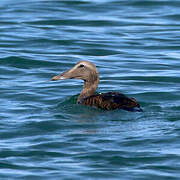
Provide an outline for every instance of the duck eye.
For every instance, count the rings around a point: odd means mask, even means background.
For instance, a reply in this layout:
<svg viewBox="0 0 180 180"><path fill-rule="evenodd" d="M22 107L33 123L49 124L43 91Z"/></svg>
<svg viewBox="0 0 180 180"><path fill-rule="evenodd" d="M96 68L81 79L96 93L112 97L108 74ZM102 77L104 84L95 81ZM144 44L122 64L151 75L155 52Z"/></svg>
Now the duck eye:
<svg viewBox="0 0 180 180"><path fill-rule="evenodd" d="M79 67L80 68L84 67L84 65L82 64L80 64Z"/></svg>

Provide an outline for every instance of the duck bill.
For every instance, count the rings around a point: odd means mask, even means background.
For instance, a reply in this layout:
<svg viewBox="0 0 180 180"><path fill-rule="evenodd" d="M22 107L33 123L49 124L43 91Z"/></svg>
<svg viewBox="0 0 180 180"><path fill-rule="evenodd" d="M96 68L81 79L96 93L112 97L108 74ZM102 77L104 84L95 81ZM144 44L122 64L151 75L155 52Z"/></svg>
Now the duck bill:
<svg viewBox="0 0 180 180"><path fill-rule="evenodd" d="M56 81L56 80L60 80L71 79L72 77L70 72L68 71L65 72L59 75L53 76L51 80Z"/></svg>

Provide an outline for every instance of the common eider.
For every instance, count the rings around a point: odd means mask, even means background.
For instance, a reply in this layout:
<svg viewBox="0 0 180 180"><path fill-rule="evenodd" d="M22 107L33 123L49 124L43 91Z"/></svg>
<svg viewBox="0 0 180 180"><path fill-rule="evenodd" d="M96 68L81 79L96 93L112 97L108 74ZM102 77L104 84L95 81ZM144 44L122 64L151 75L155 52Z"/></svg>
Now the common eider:
<svg viewBox="0 0 180 180"><path fill-rule="evenodd" d="M121 93L115 92L100 93L96 93L96 90L98 86L99 82L99 74L95 65L92 63L88 61L79 61L73 68L67 71L66 71L59 75L52 77L52 80L56 80L75 79L80 79L84 80L84 87L77 100L77 103L90 106L94 106L104 110L108 110L121 109L129 111L142 111L138 102L134 98L130 98L125 95Z"/></svg>

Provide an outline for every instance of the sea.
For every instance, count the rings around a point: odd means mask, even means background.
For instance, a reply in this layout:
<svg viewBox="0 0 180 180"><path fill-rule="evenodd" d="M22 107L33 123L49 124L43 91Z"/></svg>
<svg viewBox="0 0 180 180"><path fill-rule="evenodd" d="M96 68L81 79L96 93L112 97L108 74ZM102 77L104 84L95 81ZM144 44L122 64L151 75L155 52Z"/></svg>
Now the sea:
<svg viewBox="0 0 180 180"><path fill-rule="evenodd" d="M180 180L180 175L180 0L174 0L54 0L0 0L0 11L0 180L52 180L140 180ZM100 76L100 83L97 91L102 93L113 91L123 93L136 99L141 105L143 112L131 112L122 110L106 111L94 107L84 106L76 103L77 97L83 88L83 81L73 79L57 81L51 81L52 77L73 67L80 60L88 60L97 66Z"/></svg>

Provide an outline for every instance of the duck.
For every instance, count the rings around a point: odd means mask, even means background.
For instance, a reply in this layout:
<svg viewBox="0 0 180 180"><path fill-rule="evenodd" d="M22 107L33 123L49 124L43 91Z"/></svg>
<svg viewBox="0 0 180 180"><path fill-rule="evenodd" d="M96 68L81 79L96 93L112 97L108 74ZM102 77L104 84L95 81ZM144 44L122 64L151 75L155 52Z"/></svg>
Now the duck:
<svg viewBox="0 0 180 180"><path fill-rule="evenodd" d="M103 110L109 110L122 109L128 111L137 111L141 112L143 111L138 103L135 98L131 98L121 93L117 92L97 93L96 90L98 86L100 80L98 71L96 67L92 62L86 61L80 61L76 64L70 69L58 75L54 76L50 79L54 81L58 80L75 79L80 79L84 81L84 85L82 90L80 94L77 99L77 103L82 105L91 106L99 108Z"/></svg>

